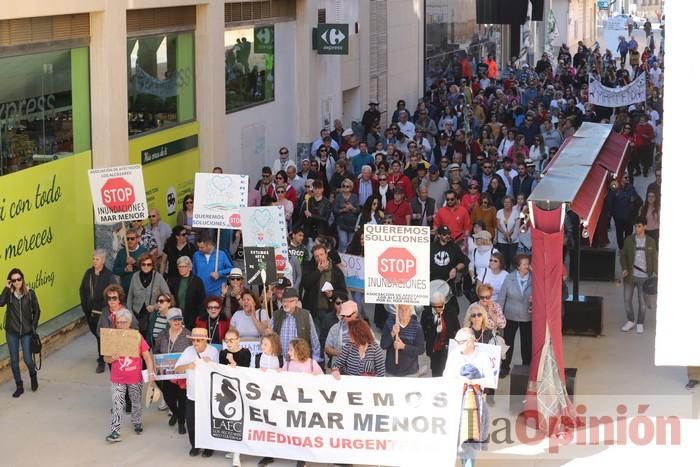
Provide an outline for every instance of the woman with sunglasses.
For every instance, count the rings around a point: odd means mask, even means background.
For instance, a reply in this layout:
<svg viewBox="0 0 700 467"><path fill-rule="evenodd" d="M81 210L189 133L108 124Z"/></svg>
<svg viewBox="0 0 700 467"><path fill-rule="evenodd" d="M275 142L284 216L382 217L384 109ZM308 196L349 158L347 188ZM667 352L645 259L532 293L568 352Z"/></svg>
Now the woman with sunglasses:
<svg viewBox="0 0 700 467"><path fill-rule="evenodd" d="M14 268L8 273L6 287L0 295L0 307L7 306L4 320L5 335L9 353L12 373L16 384L16 389L12 396L16 398L20 397L24 392L19 363L19 351L21 346L25 365L29 372L32 391L37 391L38 385L37 372L32 360L31 345L31 336L36 330L40 316L40 307L35 292L26 285L23 273L19 268Z"/></svg>
<svg viewBox="0 0 700 467"><path fill-rule="evenodd" d="M297 201L297 197L296 192L292 186L288 182L288 176L286 172L281 170L276 173L272 184L269 186L266 194L274 200L278 200L279 198L278 188L283 188L286 194L285 198L290 201L294 205Z"/></svg>
<svg viewBox="0 0 700 467"><path fill-rule="evenodd" d="M478 303L473 303L468 308L464 318L463 327L472 329L475 335L477 342L488 344L494 336L493 330L489 328L486 318L487 312L484 306Z"/></svg>
<svg viewBox="0 0 700 467"><path fill-rule="evenodd" d="M499 252L493 252L489 261L489 265L483 278L477 279L477 284L481 283L490 284L493 290L492 297L493 300L498 300L500 291L505 280L508 275L508 271L506 270L504 256Z"/></svg>
<svg viewBox="0 0 700 467"><path fill-rule="evenodd" d="M188 338L192 333L184 326L183 313L179 308L169 308L166 315L167 321L167 329L160 333L156 339L152 349L154 354L178 354L183 352L190 344ZM163 399L172 414L168 422L169 426L173 426L178 423L178 434L185 434L185 416L186 396L184 380L164 380L157 383L163 395Z"/></svg>
<svg viewBox="0 0 700 467"><path fill-rule="evenodd" d="M186 227L182 225L176 225L172 230L171 236L166 242L164 248L164 253L160 267L160 273L169 279L178 275L177 260L181 257L185 256L191 259L196 251L195 245L188 240L188 231Z"/></svg>
<svg viewBox="0 0 700 467"><path fill-rule="evenodd" d="M275 192L276 196L271 204L274 206L282 206L284 211L285 220L289 229L291 225L292 218L294 211L294 205L292 201L286 197L289 192L288 190L289 186L285 186L284 184L280 184L275 187ZM293 191L296 198L296 192L292 188L291 193Z"/></svg>
<svg viewBox="0 0 700 467"><path fill-rule="evenodd" d="M182 226L186 229L188 236L188 242L193 243L195 239L194 231L192 227L193 217L193 205L194 203L192 194L188 194L183 198L183 203L182 210L178 211L176 224Z"/></svg>
<svg viewBox="0 0 700 467"><path fill-rule="evenodd" d="M146 329L145 338L149 346L153 347L156 340L164 330L168 329L168 323L167 314L169 309L175 305L175 298L169 293L160 293L156 300L156 310L148 315L148 321Z"/></svg>
<svg viewBox="0 0 700 467"><path fill-rule="evenodd" d="M336 196L332 208L335 218L339 243L338 252L345 252L348 245L354 233L357 222L358 215L360 211L358 196L353 192L354 184L352 180L348 178L342 181L340 194Z"/></svg>
<svg viewBox="0 0 700 467"><path fill-rule="evenodd" d="M154 269L155 265L154 256L148 252L139 256L138 261L140 270L132 276L131 282L127 296L126 307L133 312L139 322L139 328L143 336L147 337L147 330L150 314L156 311L156 301L159 295L166 293L170 295L170 290L165 280L161 274Z"/></svg>
<svg viewBox="0 0 700 467"><path fill-rule="evenodd" d="M504 329L506 325L506 320L501 305L493 300L493 287L487 283L482 283L476 286L476 291L478 299L478 303L486 309L486 319L488 327L497 333L499 329Z"/></svg>
<svg viewBox="0 0 700 467"><path fill-rule="evenodd" d="M203 328L207 330L207 334L210 338L212 344L222 344L226 333L229 327L229 320L222 312L222 307L223 303L220 297L210 296L205 299L206 314L197 317L195 324L195 328Z"/></svg>

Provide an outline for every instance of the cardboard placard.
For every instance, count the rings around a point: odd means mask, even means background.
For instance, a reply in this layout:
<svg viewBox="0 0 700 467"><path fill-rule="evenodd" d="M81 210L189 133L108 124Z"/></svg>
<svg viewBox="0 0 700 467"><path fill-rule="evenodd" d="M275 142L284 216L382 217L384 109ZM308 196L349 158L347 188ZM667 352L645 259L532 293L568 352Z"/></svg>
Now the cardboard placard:
<svg viewBox="0 0 700 467"><path fill-rule="evenodd" d="M260 271L264 270L266 275L265 280L266 284L269 284L277 279L275 260L275 249L272 247L246 247L244 249L245 274L249 285L262 285L263 281Z"/></svg>
<svg viewBox="0 0 700 467"><path fill-rule="evenodd" d="M101 355L109 356L132 357L138 357L140 344L141 340L141 336L138 330L130 329L126 330L118 329L109 329L105 328L100 330L100 347Z"/></svg>

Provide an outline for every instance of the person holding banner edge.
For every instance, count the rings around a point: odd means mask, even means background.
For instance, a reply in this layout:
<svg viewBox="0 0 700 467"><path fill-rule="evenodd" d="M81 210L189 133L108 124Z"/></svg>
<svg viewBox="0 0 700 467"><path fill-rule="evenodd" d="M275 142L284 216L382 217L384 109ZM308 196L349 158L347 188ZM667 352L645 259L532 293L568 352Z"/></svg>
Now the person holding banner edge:
<svg viewBox="0 0 700 467"><path fill-rule="evenodd" d="M191 340L192 345L185 349L175 365L175 372L186 374L186 421L187 430L191 447L189 454L192 457L196 457L201 453L203 457L211 457L213 451L209 449L201 450L195 447L195 385L194 370L197 365L218 362L219 352L212 346L208 344L210 340L206 329L196 328L192 332L187 338Z"/></svg>

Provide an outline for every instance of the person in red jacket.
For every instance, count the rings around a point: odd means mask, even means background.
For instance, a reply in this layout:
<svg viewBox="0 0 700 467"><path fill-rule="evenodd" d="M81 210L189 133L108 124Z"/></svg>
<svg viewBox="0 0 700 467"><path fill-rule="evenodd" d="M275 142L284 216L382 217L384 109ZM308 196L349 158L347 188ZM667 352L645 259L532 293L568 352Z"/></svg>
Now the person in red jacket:
<svg viewBox="0 0 700 467"><path fill-rule="evenodd" d="M395 190L397 186L403 188L405 196L405 199L411 199L413 196L413 188L409 178L403 174L402 170L402 165L400 161L394 160L391 164L391 172L388 176L388 182L391 189Z"/></svg>
<svg viewBox="0 0 700 467"><path fill-rule="evenodd" d="M405 198L404 189L400 186L396 186L393 192L394 198L392 201L388 201L385 211L385 219L390 220L390 223L394 225L410 225L410 219L412 214L412 210L409 202Z"/></svg>
<svg viewBox="0 0 700 467"><path fill-rule="evenodd" d="M436 231L441 226L447 226L450 230L452 239L456 242L463 240L465 236L470 234L471 230L471 218L467 210L459 204L456 193L452 190L448 190L445 194L446 206L440 208L436 214L433 227Z"/></svg>
<svg viewBox="0 0 700 467"><path fill-rule="evenodd" d="M196 318L195 324L195 328L203 328L207 329L208 335L211 336L211 344L222 344L225 338L225 335L229 328L229 321L224 314L221 314L223 302L219 297L214 296L210 296L205 299L206 314L202 314Z"/></svg>
<svg viewBox="0 0 700 467"><path fill-rule="evenodd" d="M489 54L486 63L488 66L488 72L487 74L489 79L496 79L498 76L498 67L496 62L492 54Z"/></svg>
<svg viewBox="0 0 700 467"><path fill-rule="evenodd" d="M644 177L648 176L648 173L652 163L654 135L654 128L648 121L646 115L641 115L638 123L634 129L634 149L631 162L634 170L634 175L639 175L640 165L641 163L642 172Z"/></svg>

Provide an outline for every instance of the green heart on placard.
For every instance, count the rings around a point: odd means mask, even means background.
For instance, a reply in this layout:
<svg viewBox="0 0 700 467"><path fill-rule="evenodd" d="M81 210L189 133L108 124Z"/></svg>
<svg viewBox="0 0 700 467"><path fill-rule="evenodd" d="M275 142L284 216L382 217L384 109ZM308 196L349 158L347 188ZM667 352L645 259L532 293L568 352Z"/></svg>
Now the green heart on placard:
<svg viewBox="0 0 700 467"><path fill-rule="evenodd" d="M272 217L268 209L257 209L253 215L253 220L256 225L261 229L265 228L271 221Z"/></svg>
<svg viewBox="0 0 700 467"><path fill-rule="evenodd" d="M215 176L211 178L211 182L215 189L219 191L224 191L228 190L231 186L233 182L231 178L226 176Z"/></svg>

